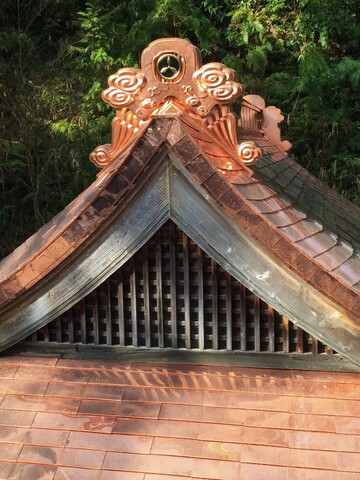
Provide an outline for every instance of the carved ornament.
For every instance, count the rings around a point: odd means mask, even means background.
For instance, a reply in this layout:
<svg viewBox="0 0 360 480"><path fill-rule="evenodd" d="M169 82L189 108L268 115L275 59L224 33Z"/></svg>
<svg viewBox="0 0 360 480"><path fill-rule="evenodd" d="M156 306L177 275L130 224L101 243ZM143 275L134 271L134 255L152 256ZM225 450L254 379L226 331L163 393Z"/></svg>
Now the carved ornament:
<svg viewBox="0 0 360 480"><path fill-rule="evenodd" d="M198 128L222 149L231 159L231 165L217 165L221 168L241 169L261 158L262 152L255 140L251 140L242 134L240 139L237 117L230 107L243 93L243 86L235 80L235 71L220 63L214 62L202 65L200 53L196 47L184 40L176 38L165 38L151 43L141 54L141 68L122 68L108 78L108 87L102 93L103 100L116 109L116 116L112 123L112 143L97 147L90 156L91 161L99 167L104 167L115 158L123 157L154 116L183 116L198 124ZM262 111L262 120L255 119L257 135L261 130L272 139L276 137L279 145L286 146L277 135L276 125L282 117L276 107L255 107L250 103L261 97L248 96L246 102L258 112Z"/></svg>
<svg viewBox="0 0 360 480"><path fill-rule="evenodd" d="M259 131L259 130L271 140L280 150L287 151L292 147L291 143L286 140L281 140L281 132L278 125L284 120L284 116L281 113L280 109L274 106L266 106L265 101L260 95L248 95L243 97L242 109L241 110L240 125L244 128L254 128Z"/></svg>

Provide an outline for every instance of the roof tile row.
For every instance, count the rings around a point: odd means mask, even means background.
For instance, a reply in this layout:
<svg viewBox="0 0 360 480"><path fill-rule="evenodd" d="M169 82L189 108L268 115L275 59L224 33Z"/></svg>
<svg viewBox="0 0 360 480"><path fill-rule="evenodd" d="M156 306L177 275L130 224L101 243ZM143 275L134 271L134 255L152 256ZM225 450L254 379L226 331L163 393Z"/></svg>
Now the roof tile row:
<svg viewBox="0 0 360 480"><path fill-rule="evenodd" d="M0 385L0 478L35 480L77 480L142 479L171 480L190 477L199 480L240 478L292 478L355 480L359 474L360 430L360 383L358 374L345 373L261 370L231 366L204 366L106 362L90 360L27 357L2 357L0 361L0 369L5 377ZM113 384L121 379L126 385ZM100 382L89 381L96 378L104 380Z"/></svg>

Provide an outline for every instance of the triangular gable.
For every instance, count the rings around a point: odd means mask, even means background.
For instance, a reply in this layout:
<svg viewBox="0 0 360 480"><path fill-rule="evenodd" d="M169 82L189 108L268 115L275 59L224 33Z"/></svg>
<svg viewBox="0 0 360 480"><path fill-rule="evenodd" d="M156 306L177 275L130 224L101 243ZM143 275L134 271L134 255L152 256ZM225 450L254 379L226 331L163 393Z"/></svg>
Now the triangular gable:
<svg viewBox="0 0 360 480"><path fill-rule="evenodd" d="M76 345L77 349L86 345L101 345L126 347L167 348L194 350L222 350L248 352L332 354L332 350L269 306L223 269L170 220L159 229L157 233L120 268L83 299L50 323L26 339L25 345L46 346Z"/></svg>

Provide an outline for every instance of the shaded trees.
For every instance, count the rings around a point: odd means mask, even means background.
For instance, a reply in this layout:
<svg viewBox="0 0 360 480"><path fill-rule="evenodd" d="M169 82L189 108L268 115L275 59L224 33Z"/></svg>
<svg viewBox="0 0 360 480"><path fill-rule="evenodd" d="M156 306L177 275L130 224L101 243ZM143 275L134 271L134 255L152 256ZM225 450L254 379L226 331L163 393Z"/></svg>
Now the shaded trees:
<svg viewBox="0 0 360 480"><path fill-rule="evenodd" d="M96 171L88 160L88 154L96 145L109 142L111 110L99 99L108 75L123 66L137 66L139 54L150 41L163 36L178 36L187 38L200 48L205 60L222 61L236 70L247 91L263 95L268 103L278 105L286 115L285 137L294 143L293 153L301 163L354 202L360 200L360 121L359 117L360 91L360 62L358 55L360 41L359 10L358 0L292 0L224 0L130 0L123 2L112 0L70 0L66 2L55 0L3 0L0 7L1 24L0 29L0 227L2 234L0 253L2 257L61 209L94 178Z"/></svg>

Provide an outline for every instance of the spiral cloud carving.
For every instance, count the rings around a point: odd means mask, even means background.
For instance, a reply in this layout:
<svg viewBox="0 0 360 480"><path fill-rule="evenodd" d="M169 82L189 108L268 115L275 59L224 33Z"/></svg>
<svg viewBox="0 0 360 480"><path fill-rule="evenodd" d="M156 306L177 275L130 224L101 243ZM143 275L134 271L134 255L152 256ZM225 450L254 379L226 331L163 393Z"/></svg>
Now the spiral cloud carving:
<svg viewBox="0 0 360 480"><path fill-rule="evenodd" d="M111 149L111 145L110 144L107 144L96 147L95 149L90 155L90 160L97 166L101 168L102 168L108 164L110 160Z"/></svg>
<svg viewBox="0 0 360 480"><path fill-rule="evenodd" d="M235 74L234 70L227 67L220 63L214 62L205 65L195 72L192 79L198 84L201 89L206 91L215 101L225 103L235 100L242 92L242 86L238 83L233 81Z"/></svg>
<svg viewBox="0 0 360 480"><path fill-rule="evenodd" d="M255 163L258 159L262 157L262 150L252 142L244 142L239 145L238 150L238 155L241 161L246 164L249 165Z"/></svg>
<svg viewBox="0 0 360 480"><path fill-rule="evenodd" d="M144 73L137 69L133 68L124 68L119 70L116 74L110 76L108 80L109 88L103 92L103 99L113 107L118 108L124 107L133 102L136 95L140 94L146 83L146 78Z"/></svg>

